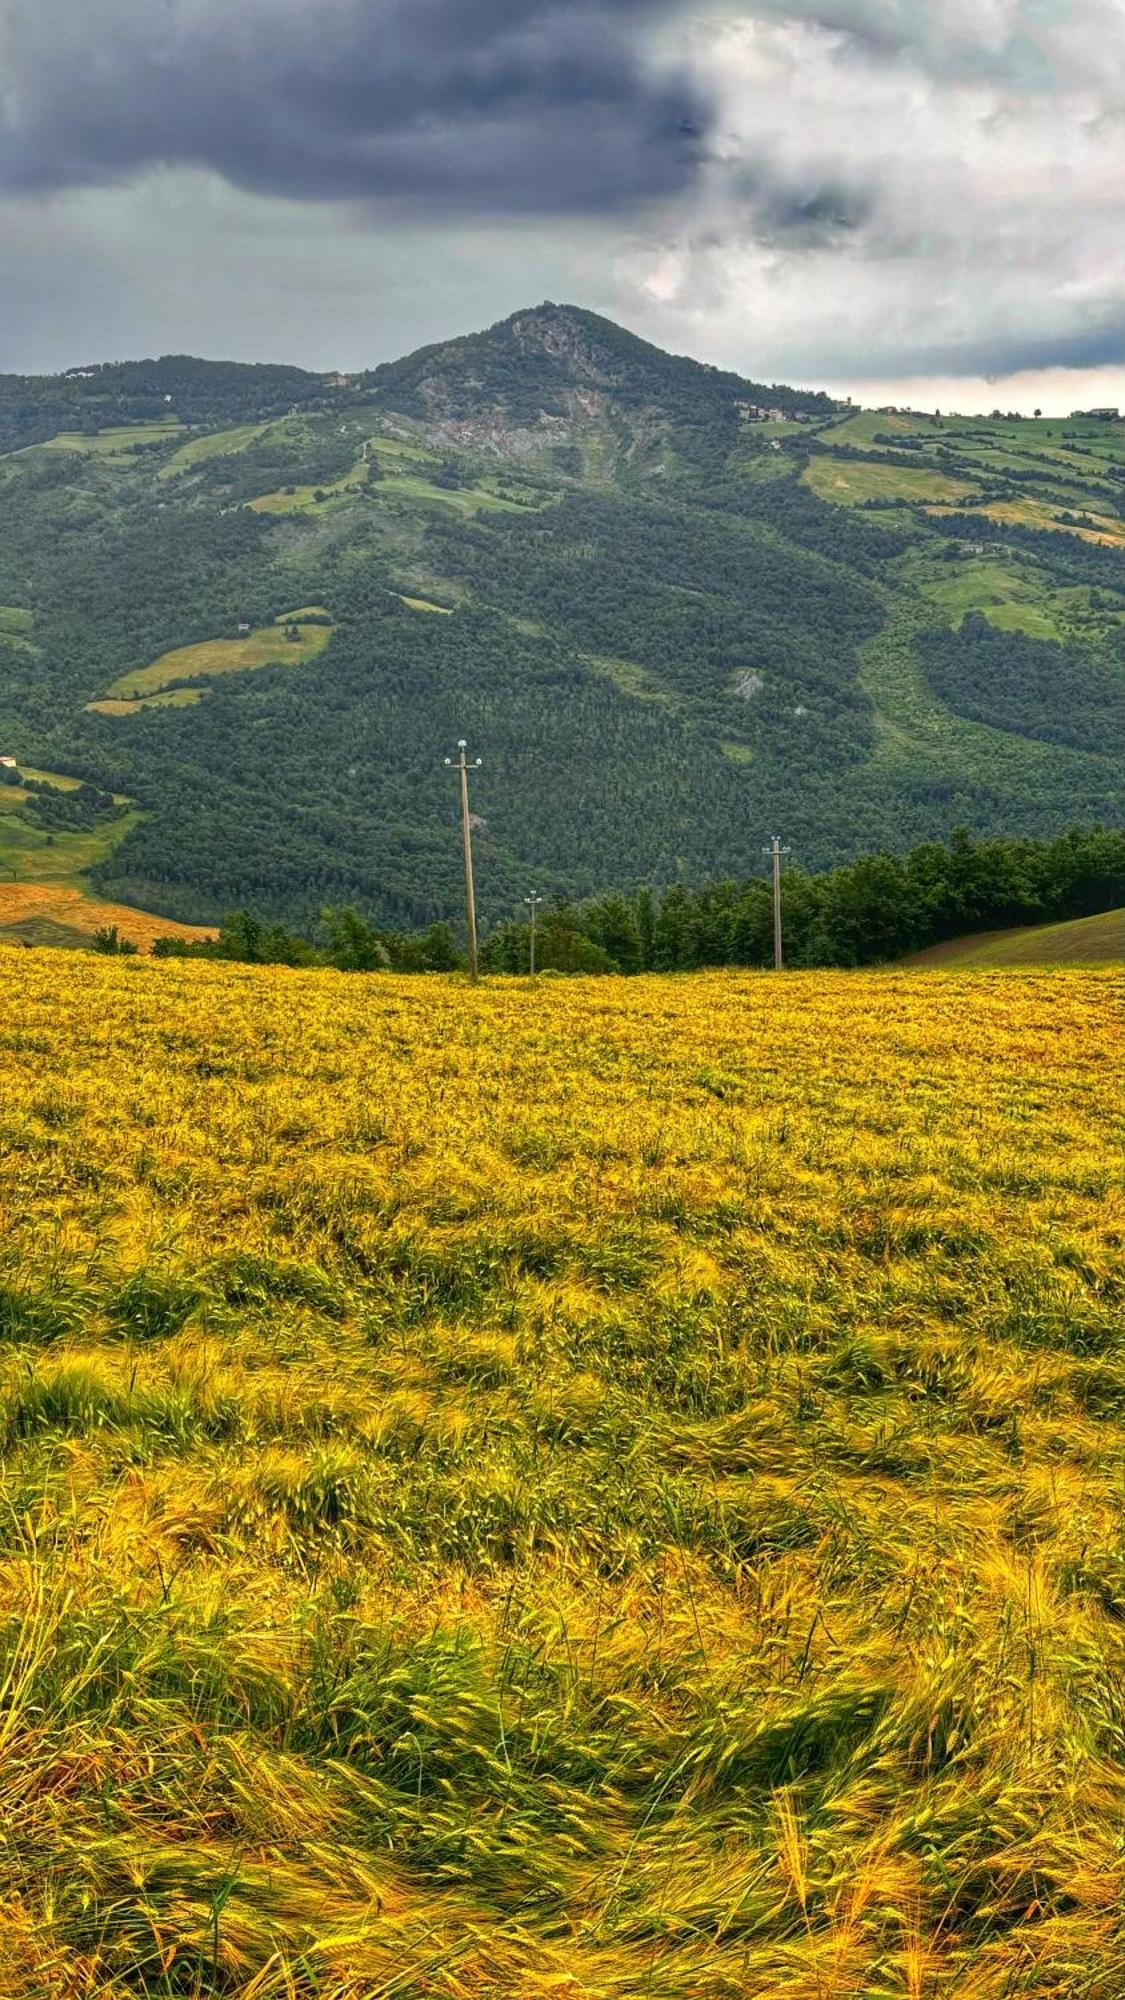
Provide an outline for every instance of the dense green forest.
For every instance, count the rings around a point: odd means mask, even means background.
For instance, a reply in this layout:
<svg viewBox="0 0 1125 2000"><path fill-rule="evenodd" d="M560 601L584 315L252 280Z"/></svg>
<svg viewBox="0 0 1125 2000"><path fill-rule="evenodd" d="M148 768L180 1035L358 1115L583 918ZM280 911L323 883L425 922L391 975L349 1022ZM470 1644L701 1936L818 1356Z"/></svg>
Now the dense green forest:
<svg viewBox="0 0 1125 2000"><path fill-rule="evenodd" d="M330 906L406 936L459 910L455 792L442 760L462 735L484 762L473 787L480 906L495 927L531 887L570 903L654 885L744 879L776 826L809 876L876 848L895 854L967 826L978 836L1054 835L1070 825L1121 822L1125 588L1122 427L850 413L818 393L768 387L668 355L577 309L545 307L351 380L177 358L96 367L62 378L0 378L0 755L83 779L93 795L133 801L89 879L101 894L192 922L252 908L263 921L309 931ZM229 644L302 608L333 625L326 648L240 669ZM108 699L124 678L149 671L153 693Z"/></svg>

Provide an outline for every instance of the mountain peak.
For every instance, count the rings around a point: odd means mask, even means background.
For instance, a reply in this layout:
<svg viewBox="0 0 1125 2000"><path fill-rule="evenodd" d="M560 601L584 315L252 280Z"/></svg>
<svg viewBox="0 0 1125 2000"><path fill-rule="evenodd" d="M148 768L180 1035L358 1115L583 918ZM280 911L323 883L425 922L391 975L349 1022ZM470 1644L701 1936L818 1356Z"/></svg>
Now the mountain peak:
<svg viewBox="0 0 1125 2000"><path fill-rule="evenodd" d="M517 312L505 323L514 341L527 348L538 349L548 361L579 377L608 384L613 380L612 350L624 343L632 343L636 338L611 322L572 306L546 301L542 305ZM645 343L636 340L636 346L643 350Z"/></svg>
<svg viewBox="0 0 1125 2000"><path fill-rule="evenodd" d="M505 430L518 450L544 425L590 421L595 404L630 420L644 412L646 434L656 425L678 429L734 419L737 401L768 398L786 408L831 410L827 397L760 385L696 360L667 353L605 317L583 307L547 300L517 311L483 332L432 346L375 371L371 381L382 390L389 406L419 420L444 425L484 424L492 444L499 447Z"/></svg>

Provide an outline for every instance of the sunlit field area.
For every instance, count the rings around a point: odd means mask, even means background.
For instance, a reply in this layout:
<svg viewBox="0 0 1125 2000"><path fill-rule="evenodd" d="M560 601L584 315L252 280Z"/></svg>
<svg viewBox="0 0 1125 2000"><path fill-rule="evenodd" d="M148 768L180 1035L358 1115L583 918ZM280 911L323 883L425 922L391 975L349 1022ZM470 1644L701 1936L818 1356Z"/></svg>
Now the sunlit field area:
<svg viewBox="0 0 1125 2000"><path fill-rule="evenodd" d="M7 2000L524 2000L847 2000L1107 1996L1125 1991L1125 1368L1120 971L1062 969L465 982L0 951L0 1747L0 1991Z"/></svg>

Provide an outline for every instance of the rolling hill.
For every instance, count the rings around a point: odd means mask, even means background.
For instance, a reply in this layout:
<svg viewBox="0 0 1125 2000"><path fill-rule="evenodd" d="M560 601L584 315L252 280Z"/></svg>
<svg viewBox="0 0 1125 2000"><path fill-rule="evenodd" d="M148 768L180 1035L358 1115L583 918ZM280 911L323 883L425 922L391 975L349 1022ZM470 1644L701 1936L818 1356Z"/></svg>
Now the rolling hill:
<svg viewBox="0 0 1125 2000"><path fill-rule="evenodd" d="M843 409L822 394L763 384L663 353L593 313L545 303L489 329L349 378L170 357L40 379L0 377L0 755L76 776L137 808L108 822L69 880L108 899L198 924L242 903L301 924L326 904L355 901L385 922L420 925L457 907L459 867L445 754L461 735L484 760L474 797L482 909L495 918L533 886L549 894L750 872L775 825L807 868L951 832L1050 834L1070 823L1120 820L1125 727L1125 431L1102 421L987 420Z"/></svg>
<svg viewBox="0 0 1125 2000"><path fill-rule="evenodd" d="M907 962L913 965L965 966L970 965L1013 965L1125 963L1125 910L1120 909L1060 923L1023 927L951 939L913 955Z"/></svg>

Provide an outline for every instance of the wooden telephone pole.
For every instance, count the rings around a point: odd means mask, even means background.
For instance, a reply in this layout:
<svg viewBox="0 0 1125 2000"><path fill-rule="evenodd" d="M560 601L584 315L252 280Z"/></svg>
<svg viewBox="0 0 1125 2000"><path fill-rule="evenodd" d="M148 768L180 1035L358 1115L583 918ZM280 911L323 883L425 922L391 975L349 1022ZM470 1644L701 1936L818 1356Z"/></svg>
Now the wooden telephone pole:
<svg viewBox="0 0 1125 2000"><path fill-rule="evenodd" d="M536 966L537 910L543 899L538 893L533 892L524 899L530 910L530 975L534 977Z"/></svg>
<svg viewBox="0 0 1125 2000"><path fill-rule="evenodd" d="M781 867L783 857L790 854L791 848L782 846L779 836L774 835L770 844L762 850L772 861L774 940L774 966L777 971L783 969L783 945L781 889Z"/></svg>
<svg viewBox="0 0 1125 2000"><path fill-rule="evenodd" d="M478 978L478 956L468 783L469 772L481 768L480 757L470 763L466 756L467 744L463 738L459 741L457 760L445 758L446 767L456 770L459 775L460 789L462 837L465 875L466 912L470 977L475 982Z"/></svg>

